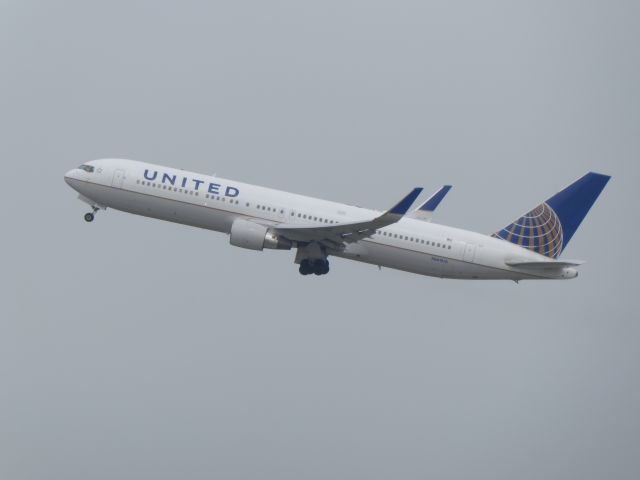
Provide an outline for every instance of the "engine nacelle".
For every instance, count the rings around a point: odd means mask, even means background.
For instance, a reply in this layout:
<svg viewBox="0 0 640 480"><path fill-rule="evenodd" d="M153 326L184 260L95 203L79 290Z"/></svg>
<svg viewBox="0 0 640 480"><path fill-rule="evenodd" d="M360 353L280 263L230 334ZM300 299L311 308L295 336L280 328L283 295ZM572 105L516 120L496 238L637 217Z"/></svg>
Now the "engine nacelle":
<svg viewBox="0 0 640 480"><path fill-rule="evenodd" d="M232 224L230 236L230 245L248 249L261 251L265 248L274 249L283 249L287 250L292 248L292 241L278 236L268 231L268 227L248 220L241 219L237 219Z"/></svg>

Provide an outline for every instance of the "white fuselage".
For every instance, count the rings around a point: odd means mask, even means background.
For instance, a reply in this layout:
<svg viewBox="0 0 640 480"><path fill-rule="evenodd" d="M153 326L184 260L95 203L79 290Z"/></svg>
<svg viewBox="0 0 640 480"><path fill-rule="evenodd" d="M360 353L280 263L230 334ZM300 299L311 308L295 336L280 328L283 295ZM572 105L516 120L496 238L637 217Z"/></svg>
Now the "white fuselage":
<svg viewBox="0 0 640 480"><path fill-rule="evenodd" d="M114 209L229 234L234 221L238 219L254 220L266 225L288 224L297 225L327 225L363 221L376 217L381 212L314 198L187 171L130 160L106 159L87 162L96 169L91 173L76 168L65 175L66 182L79 193L83 200L95 207ZM379 230L375 235L347 245L344 250L330 251L331 255L434 277L466 279L507 279L514 280L544 278L562 279L576 277L576 271L569 268L556 271L525 272L505 264L512 261L533 262L549 261L546 257L500 239L477 233L405 217L398 222Z"/></svg>

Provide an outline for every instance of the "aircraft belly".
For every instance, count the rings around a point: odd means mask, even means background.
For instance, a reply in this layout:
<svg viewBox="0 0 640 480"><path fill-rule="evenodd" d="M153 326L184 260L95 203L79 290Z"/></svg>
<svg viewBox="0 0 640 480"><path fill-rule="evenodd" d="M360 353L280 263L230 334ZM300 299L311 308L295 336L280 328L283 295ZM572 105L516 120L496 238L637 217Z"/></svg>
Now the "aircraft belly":
<svg viewBox="0 0 640 480"><path fill-rule="evenodd" d="M434 277L458 279L521 279L525 277L510 271L463 261L452 258L441 257L427 253L366 241L362 241L355 244L351 244L342 252L333 255L381 266Z"/></svg>
<svg viewBox="0 0 640 480"><path fill-rule="evenodd" d="M356 244L348 245L344 252L338 255L343 257L389 268L396 269L419 274L440 277L442 270L442 263L429 261L431 257L423 253L407 249L386 245L384 245L369 241L363 241Z"/></svg>
<svg viewBox="0 0 640 480"><path fill-rule="evenodd" d="M85 184L79 188L74 187L83 195L104 206L129 213L150 217L202 228L224 232L229 232L235 215L229 212L200 205L194 204L172 199L104 186L97 184Z"/></svg>

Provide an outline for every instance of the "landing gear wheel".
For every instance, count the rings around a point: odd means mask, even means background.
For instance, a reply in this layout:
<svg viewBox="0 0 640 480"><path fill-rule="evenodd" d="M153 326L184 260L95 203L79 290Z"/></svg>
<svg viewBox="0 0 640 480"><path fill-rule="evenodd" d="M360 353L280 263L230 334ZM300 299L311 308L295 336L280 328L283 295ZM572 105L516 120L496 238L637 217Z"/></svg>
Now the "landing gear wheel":
<svg viewBox="0 0 640 480"><path fill-rule="evenodd" d="M328 260L325 260L322 274L328 274L330 269Z"/></svg>
<svg viewBox="0 0 640 480"><path fill-rule="evenodd" d="M87 222L91 222L93 221L95 217L93 213L86 213L84 216L84 220Z"/></svg>
<svg viewBox="0 0 640 480"><path fill-rule="evenodd" d="M329 273L329 264L328 260L324 259L304 259L301 260L299 270L300 274L305 275L314 274L319 276Z"/></svg>
<svg viewBox="0 0 640 480"><path fill-rule="evenodd" d="M305 259L300 262L299 273L306 276L307 275L311 273L313 273L313 268L309 260Z"/></svg>
<svg viewBox="0 0 640 480"><path fill-rule="evenodd" d="M316 260L313 264L313 273L318 276L322 275L324 270L324 261L322 260Z"/></svg>
<svg viewBox="0 0 640 480"><path fill-rule="evenodd" d="M323 275L328 273L329 271L329 262L325 259L318 259L314 261L313 266L313 273L316 275Z"/></svg>

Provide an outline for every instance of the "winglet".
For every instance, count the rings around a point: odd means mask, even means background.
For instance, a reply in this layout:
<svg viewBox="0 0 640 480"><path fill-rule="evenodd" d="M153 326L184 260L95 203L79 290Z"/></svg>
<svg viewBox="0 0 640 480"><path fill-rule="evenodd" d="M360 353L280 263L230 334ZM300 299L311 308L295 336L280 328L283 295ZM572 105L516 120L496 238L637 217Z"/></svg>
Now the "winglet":
<svg viewBox="0 0 640 480"><path fill-rule="evenodd" d="M431 221L433 213L452 187L451 185L444 185L420 206L409 214L408 215L409 217L425 221Z"/></svg>
<svg viewBox="0 0 640 480"><path fill-rule="evenodd" d="M405 197L402 200L386 213L398 215L402 216L406 214L406 213L413 204L417 198L421 193L423 189L419 187L415 188Z"/></svg>
<svg viewBox="0 0 640 480"><path fill-rule="evenodd" d="M452 187L451 185L445 185L434 194L417 209L420 211L433 212L441 202L447 194Z"/></svg>

